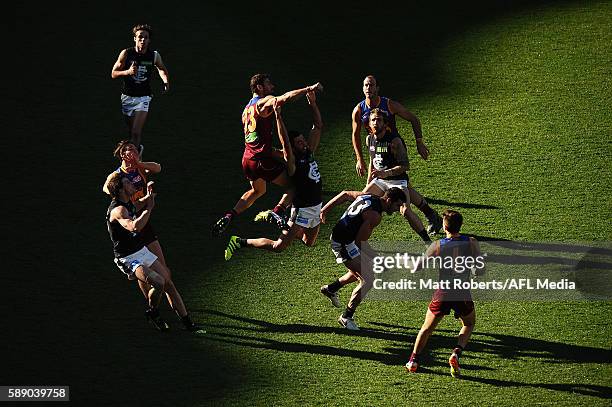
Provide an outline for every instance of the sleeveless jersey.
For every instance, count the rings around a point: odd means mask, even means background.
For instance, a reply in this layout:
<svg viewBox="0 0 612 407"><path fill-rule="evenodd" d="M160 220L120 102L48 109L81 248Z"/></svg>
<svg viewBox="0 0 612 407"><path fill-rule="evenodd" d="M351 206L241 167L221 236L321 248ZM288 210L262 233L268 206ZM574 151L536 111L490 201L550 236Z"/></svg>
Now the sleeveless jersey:
<svg viewBox="0 0 612 407"><path fill-rule="evenodd" d="M131 202L125 203L113 199L107 211L106 218L107 227L113 246L114 255L118 258L127 256L132 254L143 248L144 245L140 236L137 232L131 232L126 229L116 220L112 222L109 220L111 211L117 207L122 206L128 210L129 216L134 219L136 210L134 206Z"/></svg>
<svg viewBox="0 0 612 407"><path fill-rule="evenodd" d="M321 176L318 169L318 165L314 158L313 153L309 151L305 154L301 155L296 155L295 160L296 169L292 178L296 187L295 195L293 199L293 207L300 208L314 206L322 203L322 187Z"/></svg>
<svg viewBox="0 0 612 407"><path fill-rule="evenodd" d="M275 118L274 112L265 118L260 116L257 111L256 106L257 101L262 98L258 96L254 96L247 104L242 114L242 119L244 131L245 143L244 157L248 158L266 156L272 149L272 135Z"/></svg>
<svg viewBox="0 0 612 407"><path fill-rule="evenodd" d="M374 108L378 108L384 112L387 118L387 128L392 132L399 135L396 124L395 114L391 113L389 109L389 99L381 96L378 106L374 106L370 107L367 104L365 99L359 103L360 111L360 115L362 123L365 128L369 134L373 134L373 132L369 125L369 119L370 113Z"/></svg>
<svg viewBox="0 0 612 407"><path fill-rule="evenodd" d="M395 138L399 138L405 148L404 140L398 135L389 131L387 131L383 137L378 141L374 135L369 135L369 140L368 147L369 153L372 159L373 168L377 170L384 170L392 168L399 164L393 153L391 152L390 147L392 142ZM385 180L407 180L408 176L406 172L385 178Z"/></svg>
<svg viewBox="0 0 612 407"><path fill-rule="evenodd" d="M353 242L363 222L362 213L368 210L374 210L382 214L382 205L379 197L372 195L361 195L349 206L340 219L334 227L332 233L332 240L333 240L339 243L346 244Z"/></svg>
<svg viewBox="0 0 612 407"><path fill-rule="evenodd" d="M138 189L130 198L130 202L134 203L142 197L146 195L147 189L147 179L144 171L138 170L140 169L127 171L120 166L116 171L116 172L124 174L134 185Z"/></svg>
<svg viewBox="0 0 612 407"><path fill-rule="evenodd" d="M122 93L129 96L139 97L142 96L151 96L152 93L150 83L152 75L156 68L154 64L155 51L149 50L143 54L139 53L133 47L126 49L127 54L124 68L127 69L132 65L132 61L136 63L137 71L135 75L123 76L123 82Z"/></svg>
<svg viewBox="0 0 612 407"><path fill-rule="evenodd" d="M459 237L451 238L445 238L440 240L440 256L442 260L442 266L439 272L439 281L450 281L450 289L439 289L435 291L434 298L438 300L455 301L466 301L471 300L470 289L454 289L454 280L458 279L463 282L470 281L471 272L464 264L456 259L462 257L465 262L465 258L474 256L471 243L469 237L461 235ZM452 257L454 266L450 268L450 262L447 260Z"/></svg>

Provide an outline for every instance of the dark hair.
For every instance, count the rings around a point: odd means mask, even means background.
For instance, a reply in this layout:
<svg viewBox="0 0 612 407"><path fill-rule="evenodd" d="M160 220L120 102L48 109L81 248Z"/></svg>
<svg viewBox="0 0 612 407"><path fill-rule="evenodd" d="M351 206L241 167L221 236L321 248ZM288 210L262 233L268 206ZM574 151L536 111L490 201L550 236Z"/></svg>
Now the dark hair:
<svg viewBox="0 0 612 407"><path fill-rule="evenodd" d="M146 24L137 24L137 25L133 27L132 31L134 36L135 36L137 32L143 30L148 32L149 34L149 38L153 37L152 36L152 30L150 25Z"/></svg>
<svg viewBox="0 0 612 407"><path fill-rule="evenodd" d="M404 203L406 203L407 200L406 195L402 189L395 187L393 187L389 189L384 193L383 198L389 198L393 202L400 201Z"/></svg>
<svg viewBox="0 0 612 407"><path fill-rule="evenodd" d="M266 79L270 80L270 78L269 74L256 74L251 77L250 82L250 88L252 92L253 93L257 93L258 89L257 90L257 85L263 85Z"/></svg>
<svg viewBox="0 0 612 407"><path fill-rule="evenodd" d="M458 233L462 225L463 220L462 215L458 212L453 210L447 209L442 214L443 219L446 224L446 230L451 233Z"/></svg>
<svg viewBox="0 0 612 407"><path fill-rule="evenodd" d="M114 172L109 178L107 185L110 197L114 199L118 198L120 193L123 188L123 181L124 175L119 172Z"/></svg>
<svg viewBox="0 0 612 407"><path fill-rule="evenodd" d="M367 75L364 79L364 80L370 78L374 80L376 84L377 87L381 86L380 85L376 77L375 76L370 74L371 75Z"/></svg>
<svg viewBox="0 0 612 407"><path fill-rule="evenodd" d="M128 145L132 145L132 146L136 147L134 143L132 141L128 140L121 140L116 146L113 155L118 158L121 158L121 155L125 150Z"/></svg>
<svg viewBox="0 0 612 407"><path fill-rule="evenodd" d="M294 130L289 130L288 133L288 137L292 146L294 146L294 139L302 135L302 133L298 131Z"/></svg>

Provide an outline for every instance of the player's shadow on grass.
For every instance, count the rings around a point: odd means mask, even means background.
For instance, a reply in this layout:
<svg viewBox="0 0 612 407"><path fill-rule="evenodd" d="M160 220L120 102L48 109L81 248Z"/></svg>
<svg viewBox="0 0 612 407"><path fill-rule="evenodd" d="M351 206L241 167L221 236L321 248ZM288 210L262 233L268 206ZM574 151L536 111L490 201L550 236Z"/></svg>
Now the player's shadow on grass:
<svg viewBox="0 0 612 407"><path fill-rule="evenodd" d="M241 323L241 325L223 323L217 324L207 324L208 327L226 330L247 331L260 334L334 334L383 340L393 342L391 346L382 348L383 352L356 349L318 344L282 341L265 337L238 333L216 332L211 331L206 339L214 341L253 348L295 353L303 353L347 357L373 361L400 368L407 360L418 329L413 327L408 327L377 322L368 323L379 328L368 328L355 332L351 332L344 329L303 324L278 324L212 310L202 310L201 312ZM554 364L569 363L612 363L612 351L603 349L486 332L475 332L469 346L469 351L473 361L477 360L476 355L491 354L504 359L515 360L526 358L544 359L544 363ZM528 383L465 375L464 380L505 387L541 387L553 390L577 393L602 398L611 398L612 388L598 385L577 384ZM429 352L421 358L425 365L419 369L420 373L443 374L435 367L442 366L446 367L446 363L430 355L434 353L445 353L450 351L456 343L456 337L433 335L428 345ZM495 370L492 368L469 363L469 371ZM456 330L439 329L438 332L456 334ZM396 332L401 330L412 334Z"/></svg>
<svg viewBox="0 0 612 407"><path fill-rule="evenodd" d="M434 204L446 207L455 207L473 209L500 209L499 207L491 205L486 204L482 204L461 202L450 202L445 200L428 197L424 197L429 204Z"/></svg>

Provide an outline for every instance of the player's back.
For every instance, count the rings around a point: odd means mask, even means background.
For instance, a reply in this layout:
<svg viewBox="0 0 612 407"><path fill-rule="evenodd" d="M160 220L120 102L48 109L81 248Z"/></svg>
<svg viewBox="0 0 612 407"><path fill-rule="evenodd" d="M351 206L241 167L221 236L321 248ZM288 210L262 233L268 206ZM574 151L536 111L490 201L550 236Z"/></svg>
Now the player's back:
<svg viewBox="0 0 612 407"><path fill-rule="evenodd" d="M261 116L257 110L256 104L262 98L259 96L254 96L247 104L244 109L242 115L242 119L245 141L245 150L244 155L250 157L266 156L272 149L272 136L274 120L274 115L273 113L266 117Z"/></svg>
<svg viewBox="0 0 612 407"><path fill-rule="evenodd" d="M368 210L374 210L382 214L382 205L379 197L373 195L365 194L358 197L347 209L334 227L332 233L332 240L333 240L339 243L348 243L353 242L363 223L363 213Z"/></svg>

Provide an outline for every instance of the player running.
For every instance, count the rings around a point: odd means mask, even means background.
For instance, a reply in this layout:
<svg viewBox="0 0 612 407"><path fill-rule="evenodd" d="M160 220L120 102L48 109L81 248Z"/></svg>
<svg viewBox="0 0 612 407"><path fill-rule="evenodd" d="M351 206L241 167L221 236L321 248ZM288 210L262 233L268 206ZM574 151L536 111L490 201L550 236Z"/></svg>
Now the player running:
<svg viewBox="0 0 612 407"><path fill-rule="evenodd" d="M121 51L111 71L111 78L123 78L123 84L121 97L122 111L127 124L130 138L133 144L137 146L141 156L144 148L142 144L142 131L147 118L152 94L150 82L155 68L163 82L164 94L168 91L170 86L168 69L165 65L159 52L150 49L151 27L146 24L138 24L133 29L135 46Z"/></svg>
<svg viewBox="0 0 612 407"><path fill-rule="evenodd" d="M322 201L322 184L317 162L314 158L314 154L318 147L323 125L319 109L316 103L316 95L314 91L306 94L313 116L313 125L307 140L298 131L287 131L282 118L280 105L275 103L274 108L277 128L283 145L288 175L292 178L295 189L288 230L282 232L278 239L274 241L266 238L245 239L238 236L232 236L225 251L225 259L229 260L237 250L243 247L253 247L281 253L295 238L299 238L308 246L314 246L318 235L320 226L320 216ZM255 220L267 218L268 211L258 214Z"/></svg>
<svg viewBox="0 0 612 407"><path fill-rule="evenodd" d="M357 158L356 169L359 176L363 176L366 168L362 153L361 130L363 126L368 134L373 134L373 130L369 124L369 116L372 109L377 108L383 112L387 118L387 126L389 131L401 137L397 129L395 116L397 115L410 122L415 136L417 151L424 160L428 159L429 151L423 140L421 126L418 117L408 110L400 103L379 95L379 87L376 79L373 75L369 75L364 79L363 86L364 100L357 104L352 113L352 143ZM410 201L415 206L424 214L428 221L428 227L427 232L431 234L437 234L442 225L440 215L430 207L422 195L409 185Z"/></svg>
<svg viewBox="0 0 612 407"><path fill-rule="evenodd" d="M286 188L290 186L290 182L282 152L272 148L274 119L273 108L275 103L280 105L293 100L309 92L322 91L322 85L318 83L307 87L291 91L277 97L273 96L274 86L267 74L256 74L251 78L250 85L253 97L247 104L242 114L242 120L244 128L245 146L242 161L243 171L251 186L249 190L245 192L233 208L227 211L213 226L212 231L213 235L218 236L226 229L233 218L247 209L261 196L266 192L267 181ZM283 213L292 199L286 194L272 212L277 215ZM280 216L275 219L280 223L284 223Z"/></svg>
<svg viewBox="0 0 612 407"><path fill-rule="evenodd" d="M451 375L457 378L460 374L459 358L467 344L475 325L475 309L469 289L453 289L455 279L468 282L473 272L465 267L443 267L448 263L445 259L442 263L439 274L439 282L449 282L449 288L436 290L429 305L424 322L417 336L410 359L405 366L408 371L416 372L419 364L418 359L434 329L444 316L454 309L454 316L462 322L457 344L453 350L449 359ZM466 264L465 258L476 258L481 255L477 239L459 234L463 219L459 212L447 210L442 214L443 220L443 227L447 237L435 242L428 248L425 254L428 257L438 257L442 259L463 257L462 262L454 261L453 265ZM484 274L484 268L476 268L476 275Z"/></svg>
<svg viewBox="0 0 612 407"><path fill-rule="evenodd" d="M354 289L346 308L337 321L344 327L350 330L360 330L354 320L354 313L373 285L374 275L370 262L373 254L367 245L367 241L375 228L381 221L383 212L390 214L399 211L401 205L406 204L406 195L401 189L393 187L386 191L381 197L356 191L343 191L328 202L321 210L321 220L325 223L327 214L333 207L348 201L354 201L347 209L334 227L331 236L331 247L338 263L343 263L348 270L347 273L332 283L321 287L320 292L328 298L336 308L341 306L338 297L338 290L350 283L358 280L358 284Z"/></svg>

